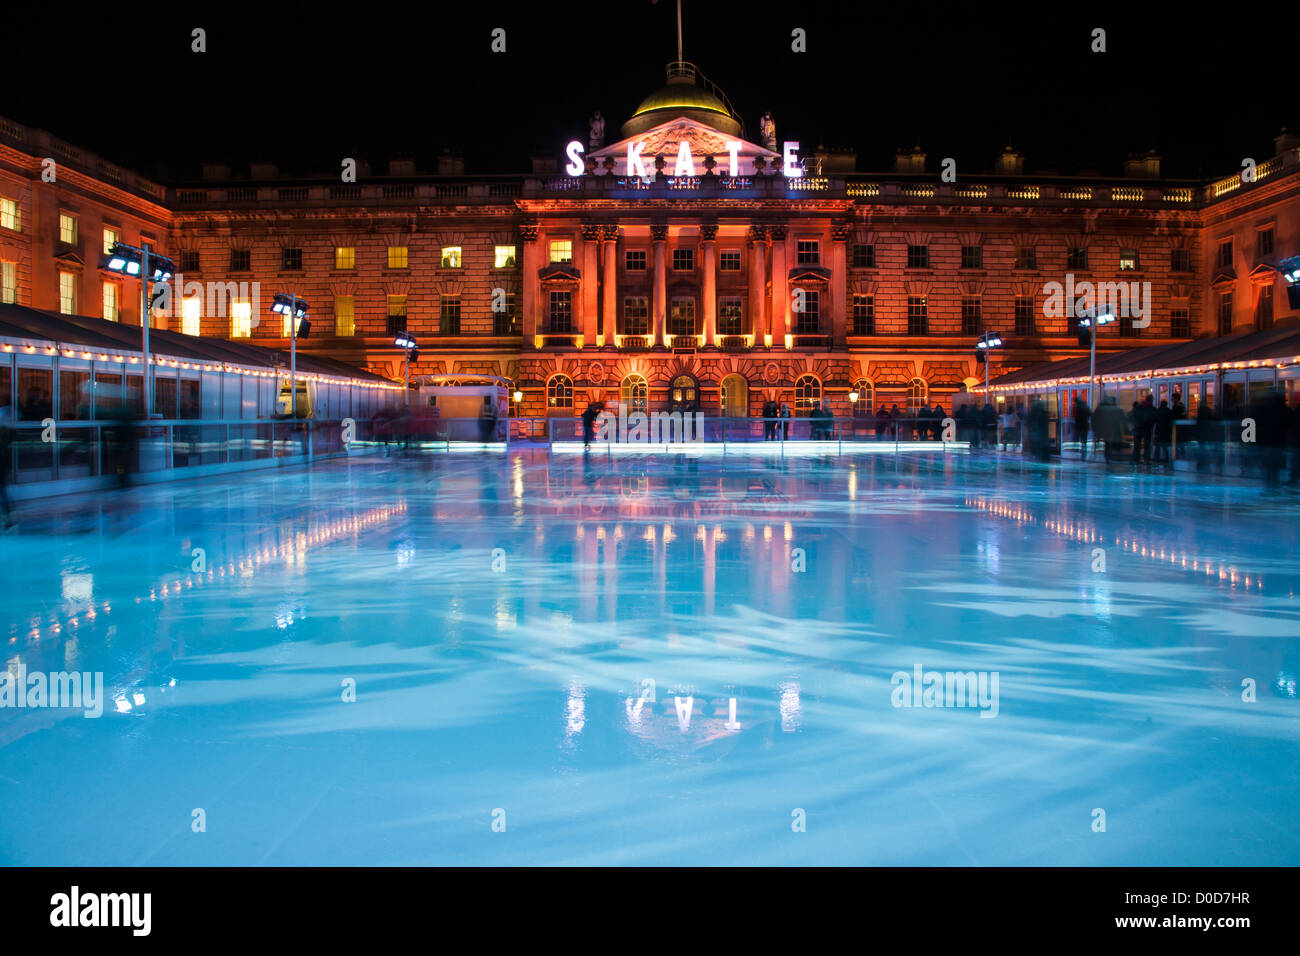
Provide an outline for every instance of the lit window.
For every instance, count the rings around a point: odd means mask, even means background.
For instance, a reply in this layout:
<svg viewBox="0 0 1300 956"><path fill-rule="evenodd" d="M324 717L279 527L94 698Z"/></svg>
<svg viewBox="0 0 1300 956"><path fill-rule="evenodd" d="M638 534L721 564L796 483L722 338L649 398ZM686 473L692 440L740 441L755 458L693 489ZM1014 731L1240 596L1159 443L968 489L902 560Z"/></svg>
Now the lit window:
<svg viewBox="0 0 1300 956"><path fill-rule="evenodd" d="M627 271L645 271L647 267L647 254L645 250L627 250L625 256L625 267Z"/></svg>
<svg viewBox="0 0 1300 956"><path fill-rule="evenodd" d="M120 241L121 237L120 231L106 226L103 230L103 250L104 254L108 254L112 252L113 246Z"/></svg>
<svg viewBox="0 0 1300 956"><path fill-rule="evenodd" d="M554 239L549 242L550 257L549 261L552 263L567 263L572 262L572 239Z"/></svg>
<svg viewBox="0 0 1300 956"><path fill-rule="evenodd" d="M20 208L16 200L0 197L0 227L14 231L21 231L21 219Z"/></svg>
<svg viewBox="0 0 1300 956"><path fill-rule="evenodd" d="M494 251L494 268L499 269L507 269L514 268L516 261L516 249L515 245L496 245Z"/></svg>
<svg viewBox="0 0 1300 956"><path fill-rule="evenodd" d="M915 415L928 399L928 385L922 378L913 378L909 384L907 395L907 409L909 413Z"/></svg>
<svg viewBox="0 0 1300 956"><path fill-rule="evenodd" d="M183 298L181 305L182 331L185 335L199 336L201 332L202 300L198 297Z"/></svg>
<svg viewBox="0 0 1300 956"><path fill-rule="evenodd" d="M819 263L819 241L815 240L797 240L796 258L797 264L815 265Z"/></svg>
<svg viewBox="0 0 1300 956"><path fill-rule="evenodd" d="M441 248L441 268L460 268L462 264L462 247L458 246L450 246Z"/></svg>
<svg viewBox="0 0 1300 956"><path fill-rule="evenodd" d="M72 215L60 212L59 223L60 234L59 241L64 244L72 245L76 243L78 231L77 224L77 218Z"/></svg>
<svg viewBox="0 0 1300 956"><path fill-rule="evenodd" d="M620 394L622 410L629 414L636 412L648 413L648 385L644 377L636 373L632 373L625 377L620 388Z"/></svg>
<svg viewBox="0 0 1300 956"><path fill-rule="evenodd" d="M120 317L119 313L118 284L106 280L102 285L103 318L108 321L117 322Z"/></svg>
<svg viewBox="0 0 1300 956"><path fill-rule="evenodd" d="M0 265L0 303L9 304L15 303L17 287L16 280L16 263L11 261L2 261Z"/></svg>
<svg viewBox="0 0 1300 956"><path fill-rule="evenodd" d="M59 276L60 302L60 313L72 315L76 313L76 277L73 273L60 271Z"/></svg>
<svg viewBox="0 0 1300 956"><path fill-rule="evenodd" d="M335 252L335 270L351 270L355 268L355 247L336 247Z"/></svg>
<svg viewBox="0 0 1300 956"><path fill-rule="evenodd" d="M251 302L244 300L231 302L231 338L246 338L251 337L251 327L252 309Z"/></svg>
<svg viewBox="0 0 1300 956"><path fill-rule="evenodd" d="M549 408L562 409L573 409L573 382L567 375L557 374L550 379L547 384L547 399Z"/></svg>
<svg viewBox="0 0 1300 956"><path fill-rule="evenodd" d="M335 308L336 336L351 336L355 334L354 296L350 295L335 296Z"/></svg>
<svg viewBox="0 0 1300 956"><path fill-rule="evenodd" d="M408 247L404 246L389 246L387 249L387 268L392 269L404 269L408 268Z"/></svg>
<svg viewBox="0 0 1300 956"><path fill-rule="evenodd" d="M795 414L810 412L814 405L820 402L822 395L822 388L821 383L815 376L806 374L799 377L795 384Z"/></svg>
<svg viewBox="0 0 1300 956"><path fill-rule="evenodd" d="M407 316L407 296L403 294L387 295L387 335L395 335L406 330Z"/></svg>
<svg viewBox="0 0 1300 956"><path fill-rule="evenodd" d="M719 253L719 267L721 271L741 271L741 253L737 250L725 250Z"/></svg>
<svg viewBox="0 0 1300 956"><path fill-rule="evenodd" d="M874 388L873 383L865 379L859 379L853 386L853 391L857 392L858 397L852 406L854 414L858 416L871 416L874 412Z"/></svg>
<svg viewBox="0 0 1300 956"><path fill-rule="evenodd" d="M1139 261L1137 249L1120 249L1119 268L1120 271L1136 271L1139 267Z"/></svg>

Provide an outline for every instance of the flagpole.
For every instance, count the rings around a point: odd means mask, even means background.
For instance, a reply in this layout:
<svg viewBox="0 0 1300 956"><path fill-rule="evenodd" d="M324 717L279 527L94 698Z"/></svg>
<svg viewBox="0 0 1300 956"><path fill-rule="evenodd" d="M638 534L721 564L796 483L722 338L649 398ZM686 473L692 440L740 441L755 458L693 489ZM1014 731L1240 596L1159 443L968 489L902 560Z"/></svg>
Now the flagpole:
<svg viewBox="0 0 1300 956"><path fill-rule="evenodd" d="M683 61L682 36L681 0L677 0L677 59L679 62Z"/></svg>

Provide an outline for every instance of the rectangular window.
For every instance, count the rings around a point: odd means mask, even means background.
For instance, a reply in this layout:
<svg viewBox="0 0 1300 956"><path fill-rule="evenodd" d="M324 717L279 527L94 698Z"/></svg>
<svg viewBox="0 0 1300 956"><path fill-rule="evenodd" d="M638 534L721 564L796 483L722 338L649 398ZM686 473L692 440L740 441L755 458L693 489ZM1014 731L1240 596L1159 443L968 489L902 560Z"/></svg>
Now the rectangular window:
<svg viewBox="0 0 1300 956"><path fill-rule="evenodd" d="M742 299L738 296L722 296L718 298L717 334L723 336L738 336L743 334L743 318Z"/></svg>
<svg viewBox="0 0 1300 956"><path fill-rule="evenodd" d="M852 301L853 335L871 335L875 334L874 296L863 294L854 294Z"/></svg>
<svg viewBox="0 0 1300 956"><path fill-rule="evenodd" d="M572 293L566 290L562 291L550 291L549 298L549 331L555 333L568 333L572 331Z"/></svg>
<svg viewBox="0 0 1300 956"><path fill-rule="evenodd" d="M1118 267L1120 271L1137 271L1140 267L1138 252L1135 248L1120 249L1119 263Z"/></svg>
<svg viewBox="0 0 1300 956"><path fill-rule="evenodd" d="M516 261L516 245L496 245L494 248L494 269L511 269L515 267Z"/></svg>
<svg viewBox="0 0 1300 956"><path fill-rule="evenodd" d="M516 302L516 293L505 293L503 305L504 309L500 311L494 311L494 334L498 336L520 335L519 317Z"/></svg>
<svg viewBox="0 0 1300 956"><path fill-rule="evenodd" d="M282 249L282 271L301 271L303 267L302 264L302 249L286 247Z"/></svg>
<svg viewBox="0 0 1300 956"><path fill-rule="evenodd" d="M387 246L387 268L392 270L408 268L408 247L404 246Z"/></svg>
<svg viewBox="0 0 1300 956"><path fill-rule="evenodd" d="M442 294L440 298L440 334L446 336L460 335L461 304L459 294Z"/></svg>
<svg viewBox="0 0 1300 956"><path fill-rule="evenodd" d="M117 244L121 238L120 231L109 227L103 227L103 250L104 254L108 254L112 252L113 246Z"/></svg>
<svg viewBox="0 0 1300 956"><path fill-rule="evenodd" d="M335 247L335 259L334 266L335 270L351 270L355 268L356 261L355 252L355 247Z"/></svg>
<svg viewBox="0 0 1300 956"><path fill-rule="evenodd" d="M1171 310L1171 336L1178 338L1191 338L1190 309L1183 307L1176 307Z"/></svg>
<svg viewBox="0 0 1300 956"><path fill-rule="evenodd" d="M982 306L981 297L977 295L962 296L961 304L962 334L967 335L979 335L982 331Z"/></svg>
<svg viewBox="0 0 1300 956"><path fill-rule="evenodd" d="M341 295L335 297L334 303L335 323L335 335L340 336L355 336L355 301L353 295Z"/></svg>
<svg viewBox="0 0 1300 956"><path fill-rule="evenodd" d="M16 262L3 260L0 264L0 303L7 304L15 304L17 299Z"/></svg>
<svg viewBox="0 0 1300 956"><path fill-rule="evenodd" d="M675 271L691 271L694 267L694 249L677 248L673 250L672 257L672 269Z"/></svg>
<svg viewBox="0 0 1300 956"><path fill-rule="evenodd" d="M1272 226L1268 226L1257 231L1257 249L1256 254L1257 258L1272 255L1274 250L1274 230Z"/></svg>
<svg viewBox="0 0 1300 956"><path fill-rule="evenodd" d="M907 253L907 268L918 269L922 269L929 268L929 263L928 246L922 245L909 245Z"/></svg>
<svg viewBox="0 0 1300 956"><path fill-rule="evenodd" d="M1067 251L1067 268L1073 270L1088 270L1088 252L1087 248L1081 247L1070 247Z"/></svg>
<svg viewBox="0 0 1300 956"><path fill-rule="evenodd" d="M230 310L231 326L231 338L251 338L252 322L252 306L250 301L246 300L232 301Z"/></svg>
<svg viewBox="0 0 1300 956"><path fill-rule="evenodd" d="M1216 267L1221 268L1231 268L1233 260L1233 242L1230 238L1219 242L1217 254Z"/></svg>
<svg viewBox="0 0 1300 956"><path fill-rule="evenodd" d="M1019 336L1032 336L1037 335L1034 311L1034 299L1032 295L1016 295L1014 301L1014 322L1015 334Z"/></svg>
<svg viewBox="0 0 1300 956"><path fill-rule="evenodd" d="M201 332L202 299L196 296L183 299L181 304L182 334L194 336L199 336Z"/></svg>
<svg viewBox="0 0 1300 956"><path fill-rule="evenodd" d="M21 214L18 201L0 196L0 228L8 229L14 231L21 231Z"/></svg>
<svg viewBox="0 0 1300 956"><path fill-rule="evenodd" d="M1023 247L1016 250L1015 268L1021 270L1037 270L1036 251L1035 247Z"/></svg>
<svg viewBox="0 0 1300 956"><path fill-rule="evenodd" d="M1218 306L1218 317L1219 335L1225 335L1231 334L1233 325L1233 292L1222 292L1220 296Z"/></svg>
<svg viewBox="0 0 1300 956"><path fill-rule="evenodd" d="M119 288L115 282L106 281L102 282L102 295L103 317L106 321L119 322Z"/></svg>
<svg viewBox="0 0 1300 956"><path fill-rule="evenodd" d="M908 335L928 335L928 317L927 300L925 296L908 296L907 306L908 310Z"/></svg>
<svg viewBox="0 0 1300 956"><path fill-rule="evenodd" d="M626 271L633 271L642 272L646 270L647 266L647 252L644 250L630 250L625 251L625 267Z"/></svg>
<svg viewBox="0 0 1300 956"><path fill-rule="evenodd" d="M624 298L624 316L623 333L631 335L644 335L649 334L649 320L648 299L643 296L629 296Z"/></svg>
<svg viewBox="0 0 1300 956"><path fill-rule="evenodd" d="M70 272L59 271L60 312L69 315L76 314L76 275Z"/></svg>
<svg viewBox="0 0 1300 956"><path fill-rule="evenodd" d="M670 305L670 316L669 333L675 336L694 336L696 332L695 316L696 318L695 301L694 297L672 297Z"/></svg>
<svg viewBox="0 0 1300 956"><path fill-rule="evenodd" d="M819 264L819 240L797 240L796 247L796 263L802 265L815 265Z"/></svg>
<svg viewBox="0 0 1300 956"><path fill-rule="evenodd" d="M573 244L571 239L551 239L549 245L549 263L571 263L573 258L572 249Z"/></svg>
<svg viewBox="0 0 1300 956"><path fill-rule="evenodd" d="M719 255L719 265L720 271L730 271L737 272L741 271L741 253L737 250L722 250Z"/></svg>
<svg viewBox="0 0 1300 956"><path fill-rule="evenodd" d="M1171 249L1171 263L1170 267L1172 272L1191 272L1191 257L1189 249L1179 248Z"/></svg>
<svg viewBox="0 0 1300 956"><path fill-rule="evenodd" d="M407 296L403 294L392 294L387 296L386 321L386 331L388 335L394 335L406 331L407 319Z"/></svg>
<svg viewBox="0 0 1300 956"><path fill-rule="evenodd" d="M813 290L801 289L796 291L794 301L795 307L795 334L817 334L820 329L820 298L819 291ZM798 309L801 297L803 308Z"/></svg>
<svg viewBox="0 0 1300 956"><path fill-rule="evenodd" d="M230 271L236 272L243 271L249 271L251 266L251 254L250 250L232 249L230 255Z"/></svg>
<svg viewBox="0 0 1300 956"><path fill-rule="evenodd" d="M449 246L441 248L440 263L442 268L459 269L462 265L462 246Z"/></svg>
<svg viewBox="0 0 1300 956"><path fill-rule="evenodd" d="M982 247L978 245L970 245L961 247L961 269L983 269L982 252Z"/></svg>
<svg viewBox="0 0 1300 956"><path fill-rule="evenodd" d="M1260 284L1258 291L1258 296L1256 308L1256 328L1260 330L1271 328L1273 324L1273 284Z"/></svg>
<svg viewBox="0 0 1300 956"><path fill-rule="evenodd" d="M182 273L193 273L200 272L200 255L198 251L181 251L179 257L179 271Z"/></svg>
<svg viewBox="0 0 1300 956"><path fill-rule="evenodd" d="M64 213L60 213L59 220L59 241L64 244L73 245L77 243L78 227L77 218L70 214Z"/></svg>
<svg viewBox="0 0 1300 956"><path fill-rule="evenodd" d="M874 245L863 243L855 243L852 248L852 268L874 268L875 264Z"/></svg>

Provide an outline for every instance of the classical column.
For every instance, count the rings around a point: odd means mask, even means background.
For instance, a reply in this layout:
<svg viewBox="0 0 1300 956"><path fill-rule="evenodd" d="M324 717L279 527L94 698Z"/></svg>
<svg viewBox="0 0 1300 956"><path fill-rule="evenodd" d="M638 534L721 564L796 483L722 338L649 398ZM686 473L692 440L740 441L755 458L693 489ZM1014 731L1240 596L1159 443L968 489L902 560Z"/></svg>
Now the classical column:
<svg viewBox="0 0 1300 956"><path fill-rule="evenodd" d="M765 338L769 331L766 320L765 299L766 257L766 226L755 225L750 228L748 242L751 253L750 267L749 309L755 345L767 344Z"/></svg>
<svg viewBox="0 0 1300 956"><path fill-rule="evenodd" d="M665 257L668 226L656 224L650 228L653 242L653 300L652 304L653 336L652 346L665 345L666 275Z"/></svg>
<svg viewBox="0 0 1300 956"><path fill-rule="evenodd" d="M583 249L580 284L581 314L579 328L582 334L583 347L595 346L598 326L598 307L599 297L598 278L599 274L598 261L601 229L599 225L585 223L582 227Z"/></svg>
<svg viewBox="0 0 1300 956"><path fill-rule="evenodd" d="M715 345L717 324L716 317L717 307L716 284L716 262L715 243L718 226L714 223L701 224L701 266L703 274L702 280L703 346L710 347Z"/></svg>
<svg viewBox="0 0 1300 956"><path fill-rule="evenodd" d="M603 308L602 323L598 336L598 345L607 342L613 343L617 328L617 312L618 308L617 285L617 241L620 228L614 224L607 224L602 228L603 264L603 277L602 286Z"/></svg>
<svg viewBox="0 0 1300 956"><path fill-rule="evenodd" d="M787 228L784 223L770 227L772 275L771 318L773 344L778 347L785 347L788 336L792 334L791 319L791 299L788 286L787 247Z"/></svg>
<svg viewBox="0 0 1300 956"><path fill-rule="evenodd" d="M538 224L534 221L520 224L520 237L523 245L522 258L522 332L524 349L534 349L538 323L538 295L539 289L538 266L539 247L537 242L539 230Z"/></svg>
<svg viewBox="0 0 1300 956"><path fill-rule="evenodd" d="M848 308L847 279L847 245L851 231L851 224L846 222L832 223L831 293L832 297L832 348L844 347L846 343Z"/></svg>

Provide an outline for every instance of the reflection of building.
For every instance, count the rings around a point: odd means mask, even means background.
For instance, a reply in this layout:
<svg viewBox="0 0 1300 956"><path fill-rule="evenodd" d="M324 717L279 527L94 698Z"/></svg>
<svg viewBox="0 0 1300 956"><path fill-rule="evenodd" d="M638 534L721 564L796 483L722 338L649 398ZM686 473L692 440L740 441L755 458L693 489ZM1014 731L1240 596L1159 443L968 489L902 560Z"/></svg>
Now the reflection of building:
<svg viewBox="0 0 1300 956"><path fill-rule="evenodd" d="M648 96L616 137L584 154L582 176L558 174L555 162L536 161L532 175L472 178L456 158L440 157L436 175L417 175L413 160L393 161L380 177L361 164L356 182L281 179L266 165L237 180L226 167L206 167L203 181L162 189L35 131L0 122L0 252L8 295L25 304L139 320L129 296L95 266L105 228L131 243L150 233L176 258L185 279L208 283L251 282L297 292L312 302L316 326L300 347L401 378L401 356L391 339L402 328L418 337L422 353L413 373L492 373L513 379L525 395L522 414L568 414L594 396L652 410L699 407L708 414L755 414L767 398L780 397L799 411L822 399L844 415L851 388L860 392L858 410L942 400L983 375L971 348L979 331L999 330L1008 345L995 358L999 371L1081 354L1068 319L1046 314L1047 284L1065 280L1151 283L1151 325L1124 320L1103 332L1103 351L1267 325L1294 315L1278 292L1277 259L1300 251L1297 193L1300 137L1279 136L1276 156L1241 174L1212 183L1162 180L1154 153L1128 161L1123 178L1030 176L1009 147L989 175L958 166L953 182L934 175L919 148L900 153L892 174L859 174L853 155L800 149L802 175L788 178L783 141L753 142L731 104L688 63L674 63L664 87ZM183 305L167 323L210 336L247 336L283 347L284 329L206 306ZM629 145L639 144L647 178L628 174ZM42 156L61 161L57 183L41 181Z"/></svg>

